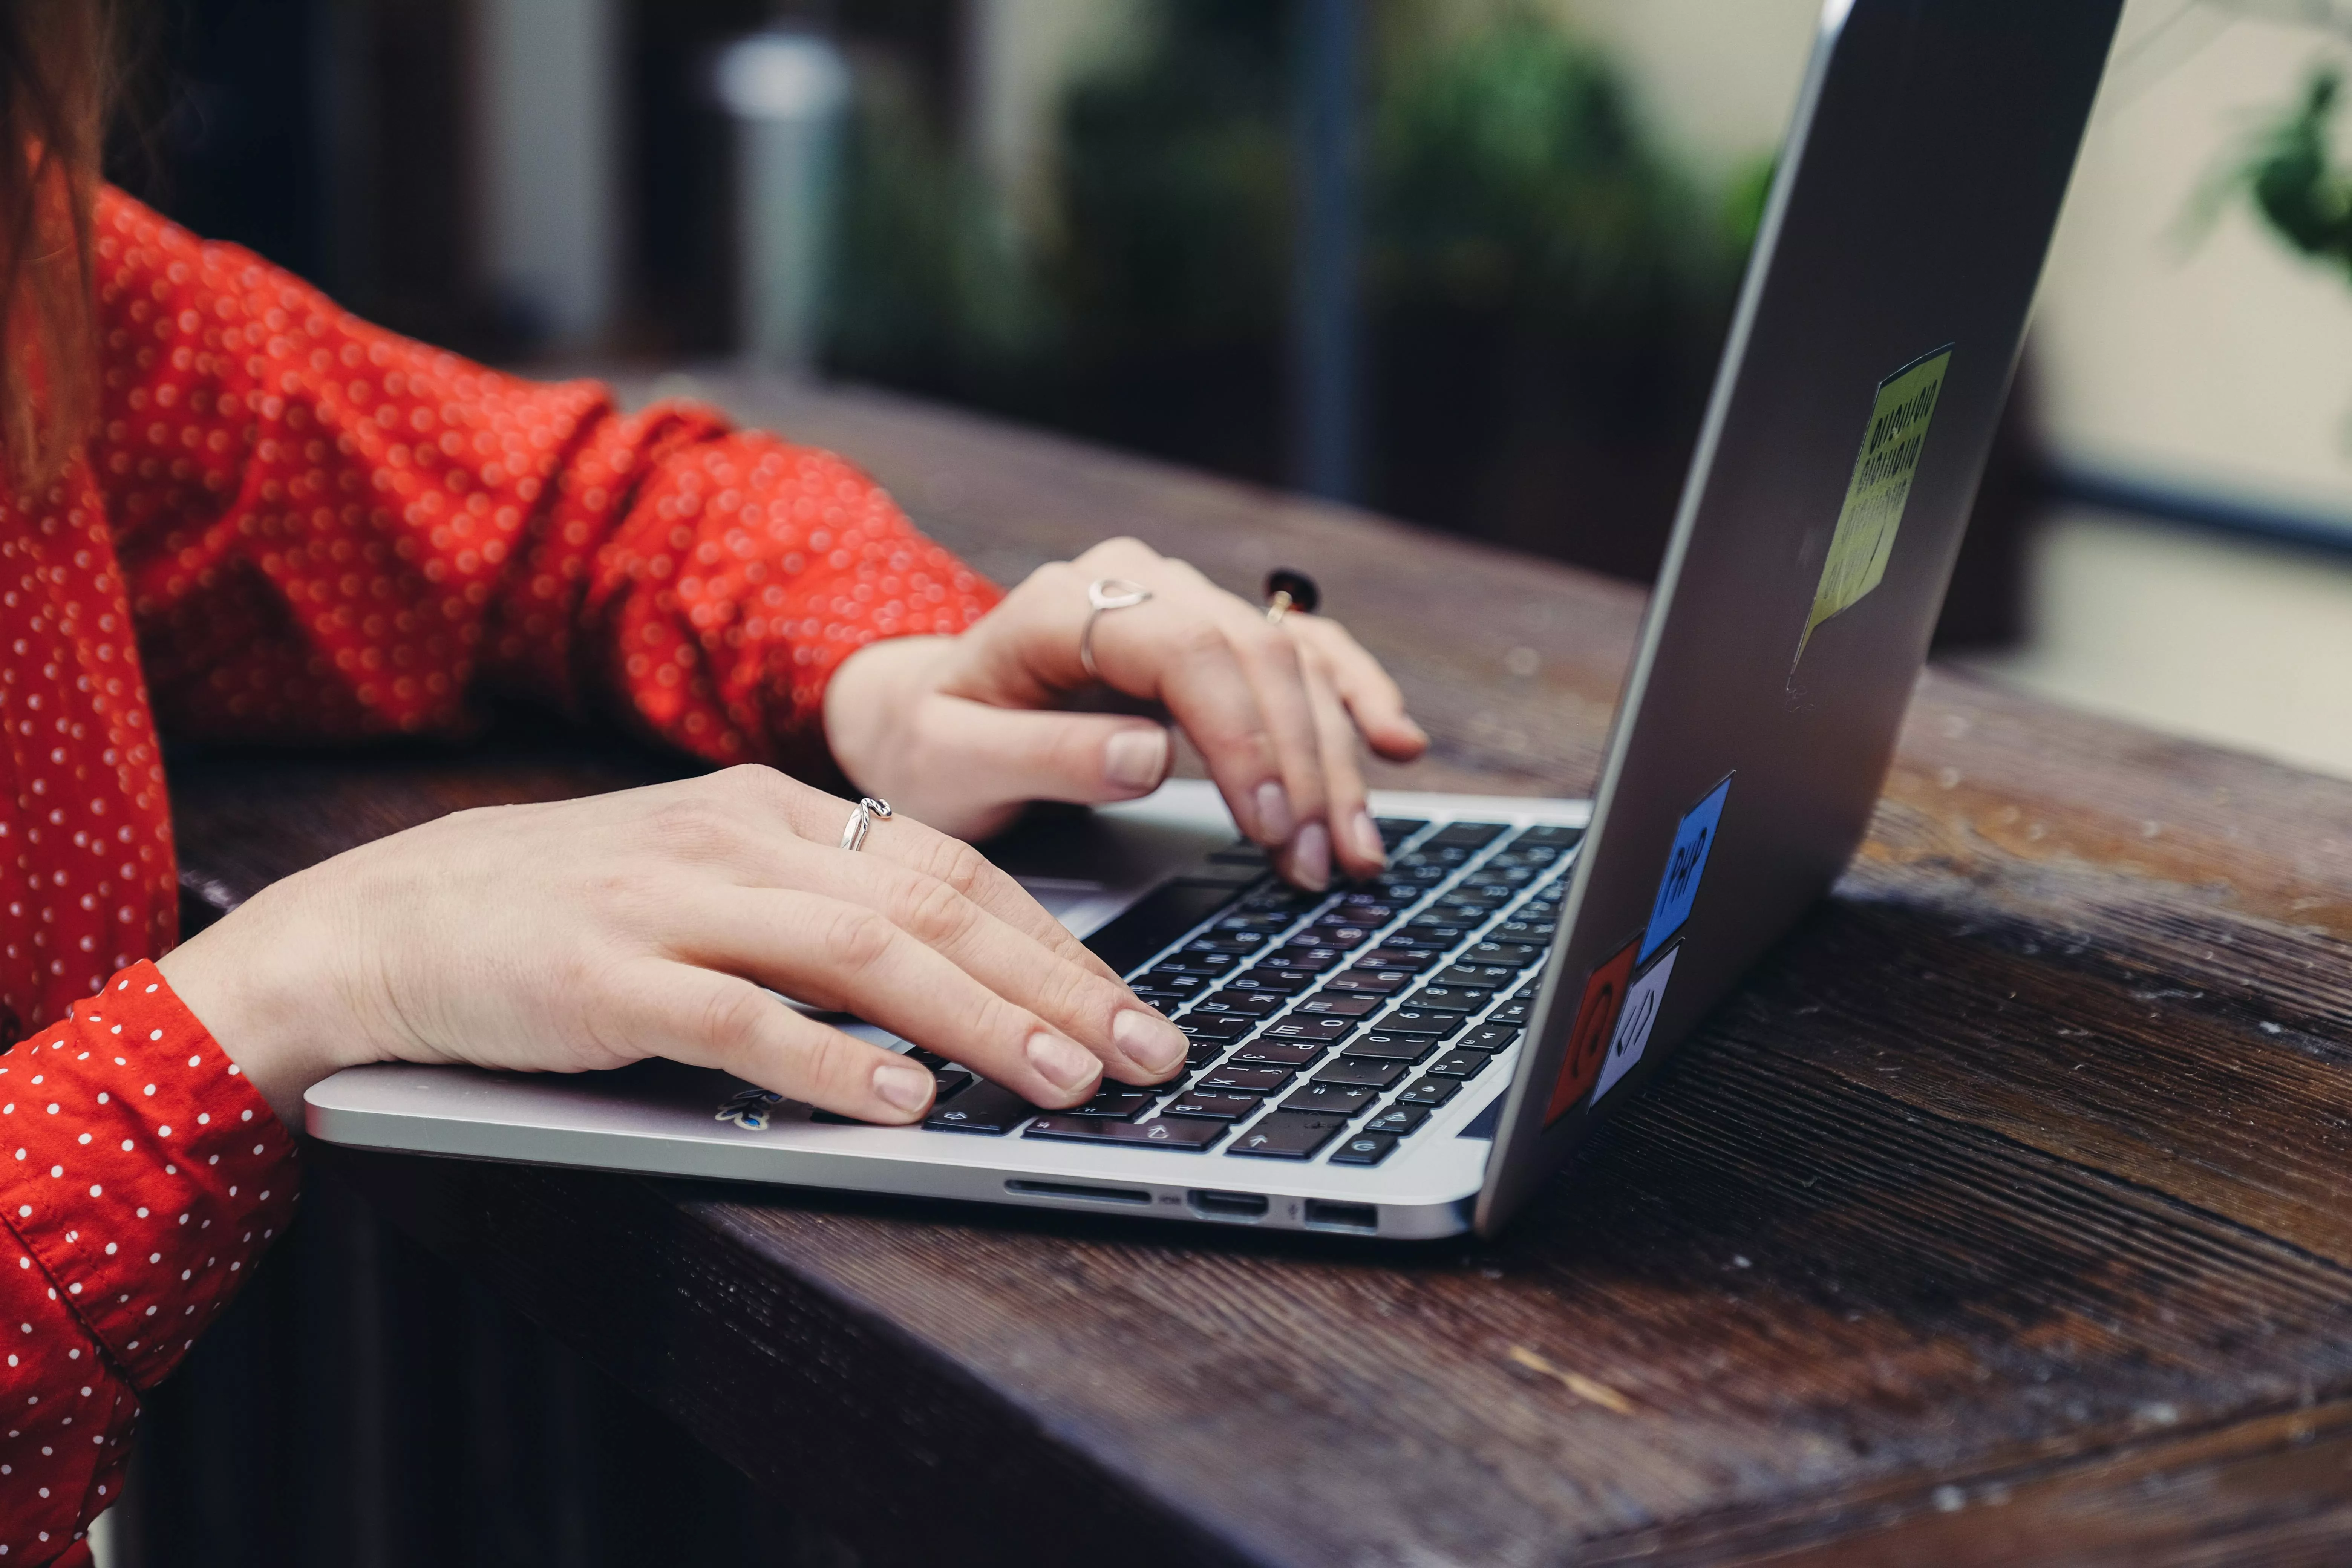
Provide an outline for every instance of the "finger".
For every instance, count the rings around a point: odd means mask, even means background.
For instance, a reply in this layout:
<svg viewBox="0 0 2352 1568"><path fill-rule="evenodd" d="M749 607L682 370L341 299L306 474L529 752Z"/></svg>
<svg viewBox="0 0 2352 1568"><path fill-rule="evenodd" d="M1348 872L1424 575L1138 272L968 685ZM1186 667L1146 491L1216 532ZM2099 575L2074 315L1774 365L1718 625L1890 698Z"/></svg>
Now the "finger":
<svg viewBox="0 0 2352 1568"><path fill-rule="evenodd" d="M1323 655L1330 668L1332 680L1358 727L1377 753L1392 761L1411 761L1427 750L1429 736L1408 714L1401 689L1380 663L1340 624L1318 616L1286 616L1284 626Z"/></svg>
<svg viewBox="0 0 2352 1568"><path fill-rule="evenodd" d="M1127 1082L1150 1083L1165 1079L1181 1065L1189 1045L1183 1034L1098 965L1083 965L1060 956L985 910L943 880L871 857L807 845L799 851L793 883L797 889L870 909L942 955L993 993L1032 1011L1094 1053L1107 1068Z"/></svg>
<svg viewBox="0 0 2352 1568"><path fill-rule="evenodd" d="M1297 826L1280 753L1255 687L1234 646L1216 619L1171 595L1119 614L1129 618L1113 636L1108 616L1096 642L1098 662L1115 688L1160 701L1193 742L1244 833L1270 847L1288 843Z"/></svg>
<svg viewBox="0 0 2352 1568"><path fill-rule="evenodd" d="M903 816L872 820L863 851L939 879L1060 956L1108 976L1118 977L1011 877L967 844ZM742 841L732 845L741 874L765 878L768 886L788 886L789 878L770 837L778 827L795 838L821 846L837 846L853 808L852 804L764 766L748 764L726 770L701 782L743 815L747 826Z"/></svg>
<svg viewBox="0 0 2352 1568"><path fill-rule="evenodd" d="M682 956L746 976L816 1006L846 1011L960 1062L1039 1105L1067 1106L1089 1098L1100 1082L1102 1065L1094 1054L1032 1010L992 991L944 955L873 910L849 901L792 889L721 888L683 910L676 949Z"/></svg>
<svg viewBox="0 0 2352 1568"><path fill-rule="evenodd" d="M1164 727L1147 719L1103 714L1066 713L1003 708L943 695L923 704L919 724L925 752L936 753L936 765L951 765L963 788L982 805L1014 804L1038 800L1096 804L1138 798L1157 789L1166 777L1171 761L1170 737Z"/></svg>
<svg viewBox="0 0 2352 1568"><path fill-rule="evenodd" d="M1215 616L1234 647L1266 721L1297 825L1276 858L1283 874L1297 885L1319 890L1328 884L1331 860L1331 817L1317 717L1298 643L1237 597L1203 583L1202 612Z"/></svg>
<svg viewBox="0 0 2352 1568"><path fill-rule="evenodd" d="M1368 807L1367 794L1358 756L1359 732L1320 658L1309 658L1308 677L1329 800L1329 820L1334 847L1343 873L1353 878L1370 878L1386 866L1386 848Z"/></svg>
<svg viewBox="0 0 2352 1568"><path fill-rule="evenodd" d="M870 1121L900 1124L919 1121L932 1102L936 1080L919 1065L800 1014L743 978L685 963L646 959L614 988L625 1014L614 1025L671 1060L725 1070L763 1089L835 1112Z"/></svg>

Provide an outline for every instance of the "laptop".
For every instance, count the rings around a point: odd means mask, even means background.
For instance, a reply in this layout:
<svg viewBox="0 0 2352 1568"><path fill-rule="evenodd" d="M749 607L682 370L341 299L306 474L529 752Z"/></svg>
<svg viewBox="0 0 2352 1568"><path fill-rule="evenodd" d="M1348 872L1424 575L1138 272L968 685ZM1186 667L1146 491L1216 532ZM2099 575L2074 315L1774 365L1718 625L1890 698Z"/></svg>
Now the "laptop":
<svg viewBox="0 0 2352 1568"><path fill-rule="evenodd" d="M928 1052L940 1088L923 1125L891 1129L839 1120L715 1072L654 1061L608 1074L531 1075L388 1064L342 1071L309 1090L308 1131L353 1147L1401 1238L1497 1232L1597 1124L1640 1092L1711 1006L1831 884L1864 837L1936 618L2116 22L2121 0L1829 0L1593 801L1381 794L1373 805L1392 858L1381 879L1311 894L1279 883L1205 784L1174 782L1145 802L1044 817L990 851L1192 1038L1184 1072L1150 1089L1107 1082L1088 1105L1046 1112Z"/></svg>

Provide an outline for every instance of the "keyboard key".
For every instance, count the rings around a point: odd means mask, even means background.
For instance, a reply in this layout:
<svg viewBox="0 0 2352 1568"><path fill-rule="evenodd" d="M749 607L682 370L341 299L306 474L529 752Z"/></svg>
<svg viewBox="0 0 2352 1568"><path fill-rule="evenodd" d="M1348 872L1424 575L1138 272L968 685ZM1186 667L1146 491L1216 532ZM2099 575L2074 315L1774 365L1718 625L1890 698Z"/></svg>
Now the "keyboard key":
<svg viewBox="0 0 2352 1568"><path fill-rule="evenodd" d="M1243 1046L1231 1058L1234 1063L1248 1066L1279 1067L1289 1069L1310 1064L1319 1059L1328 1049L1328 1044L1320 1042L1288 1042L1260 1040Z"/></svg>
<svg viewBox="0 0 2352 1568"><path fill-rule="evenodd" d="M1279 1103L1278 1109L1283 1110L1319 1112L1351 1118L1379 1097L1377 1090L1360 1087L1310 1081Z"/></svg>
<svg viewBox="0 0 2352 1568"><path fill-rule="evenodd" d="M1080 1105L1066 1109L1060 1115L1118 1120L1129 1120L1148 1109L1160 1094L1158 1089L1115 1083L1106 1080L1093 1098Z"/></svg>
<svg viewBox="0 0 2352 1568"><path fill-rule="evenodd" d="M1508 829L1507 824L1480 822L1456 822L1444 826L1425 842L1431 846L1456 846L1474 849L1482 847Z"/></svg>
<svg viewBox="0 0 2352 1568"><path fill-rule="evenodd" d="M1402 1136L1410 1134L1427 1121L1430 1111L1422 1106L1399 1102L1366 1123L1364 1131Z"/></svg>
<svg viewBox="0 0 2352 1568"><path fill-rule="evenodd" d="M1171 975L1182 974L1213 975L1221 974L1239 963L1239 958L1228 953L1204 952L1188 950L1166 957L1154 966L1153 973Z"/></svg>
<svg viewBox="0 0 2352 1568"><path fill-rule="evenodd" d="M1440 922L1431 927L1415 925L1390 933L1381 939L1381 952L1424 954L1431 960L1457 947L1470 933L1472 928L1450 922Z"/></svg>
<svg viewBox="0 0 2352 1568"><path fill-rule="evenodd" d="M1324 988L1325 994L1363 994L1378 997L1392 994L1411 984L1415 976L1408 970L1351 969L1332 977Z"/></svg>
<svg viewBox="0 0 2352 1568"><path fill-rule="evenodd" d="M1384 923L1397 913L1402 906L1391 904L1369 888L1352 887L1341 892L1334 906L1324 913L1328 916L1341 916L1355 923L1376 925Z"/></svg>
<svg viewBox="0 0 2352 1568"><path fill-rule="evenodd" d="M1401 878L1388 879L1375 885L1371 890L1383 900L1398 908L1409 908L1418 903L1429 894L1429 885Z"/></svg>
<svg viewBox="0 0 2352 1568"><path fill-rule="evenodd" d="M1559 826L1542 826L1527 829L1513 841L1514 847L1538 845L1552 846L1564 849L1574 847L1581 842L1586 830L1580 827Z"/></svg>
<svg viewBox="0 0 2352 1568"><path fill-rule="evenodd" d="M1311 987L1320 977L1311 973L1270 968L1261 965L1234 977L1225 984L1228 991L1265 994L1285 996L1294 995Z"/></svg>
<svg viewBox="0 0 2352 1568"><path fill-rule="evenodd" d="M1195 1011L1185 1014L1176 1020L1176 1026L1190 1038L1232 1044L1255 1026L1256 1020L1244 1016L1229 1014L1204 1014Z"/></svg>
<svg viewBox="0 0 2352 1568"><path fill-rule="evenodd" d="M1415 973L1425 971L1435 964L1443 949L1418 949L1397 946L1385 942L1379 947L1358 954L1353 967L1367 970L1399 970Z"/></svg>
<svg viewBox="0 0 2352 1568"><path fill-rule="evenodd" d="M1453 1048L1495 1053L1504 1050L1520 1038L1522 1031L1517 1027L1490 1024L1480 1024L1453 1042Z"/></svg>
<svg viewBox="0 0 2352 1568"><path fill-rule="evenodd" d="M1465 904L1477 903L1492 907L1508 901L1518 894L1520 885L1508 879L1482 878L1447 890L1445 901L1450 904Z"/></svg>
<svg viewBox="0 0 2352 1568"><path fill-rule="evenodd" d="M1449 1038L1465 1026L1465 1017L1458 1013L1431 1011L1414 1007L1396 1007L1377 1021L1376 1027L1385 1032L1423 1035L1439 1038Z"/></svg>
<svg viewBox="0 0 2352 1568"><path fill-rule="evenodd" d="M1322 994L1311 995L1300 1003L1292 1016L1325 1016L1360 1018L1383 1005L1381 998L1376 995L1337 994Z"/></svg>
<svg viewBox="0 0 2352 1568"><path fill-rule="evenodd" d="M1262 1109L1264 1102L1259 1097L1213 1093L1196 1090L1177 1097L1165 1107L1165 1114L1171 1116L1200 1117L1230 1121L1244 1120Z"/></svg>
<svg viewBox="0 0 2352 1568"><path fill-rule="evenodd" d="M1549 918L1536 918L1523 913L1496 926L1490 935L1491 940L1532 945L1547 950L1556 932L1556 922ZM1536 957L1540 960L1543 952L1538 951Z"/></svg>
<svg viewBox="0 0 2352 1568"><path fill-rule="evenodd" d="M1433 984L1448 986L1472 987L1491 991L1507 987L1518 979L1517 966L1491 963L1460 962L1447 967L1432 977Z"/></svg>
<svg viewBox="0 0 2352 1568"><path fill-rule="evenodd" d="M1525 968L1542 960L1547 949L1531 942L1496 941L1491 940L1474 944L1459 956L1463 963L1488 968L1513 970Z"/></svg>
<svg viewBox="0 0 2352 1568"><path fill-rule="evenodd" d="M1039 1117L1028 1129L1027 1137L1065 1141L1115 1142L1125 1146L1166 1148L1189 1152L1205 1152L1228 1132L1227 1123L1213 1120L1163 1116L1142 1122L1101 1121L1062 1113Z"/></svg>
<svg viewBox="0 0 2352 1568"><path fill-rule="evenodd" d="M1176 957L1214 958L1230 963L1250 955L1265 945L1265 939L1244 935L1213 933L1187 943Z"/></svg>
<svg viewBox="0 0 2352 1568"><path fill-rule="evenodd" d="M1397 1105L1433 1108L1443 1106L1460 1091L1461 1083L1440 1078L1423 1077L1399 1096Z"/></svg>
<svg viewBox="0 0 2352 1568"><path fill-rule="evenodd" d="M1288 1068L1261 1068L1221 1067L1203 1075L1194 1086L1194 1091L1224 1094L1260 1095L1281 1089L1291 1080L1295 1069Z"/></svg>
<svg viewBox="0 0 2352 1568"><path fill-rule="evenodd" d="M1475 1076L1484 1069L1493 1058L1486 1053L1457 1049L1432 1063L1427 1070L1431 1075L1442 1078L1465 1079Z"/></svg>
<svg viewBox="0 0 2352 1568"><path fill-rule="evenodd" d="M1264 1027L1259 1037L1261 1041L1280 1041L1306 1044L1327 1045L1344 1037L1359 1026L1357 1018L1344 1016L1303 1016L1294 1013Z"/></svg>
<svg viewBox="0 0 2352 1568"><path fill-rule="evenodd" d="M1493 1000L1495 993L1488 989L1432 984L1424 985L1406 999L1406 1005L1434 1013L1471 1014L1482 1010Z"/></svg>
<svg viewBox="0 0 2352 1568"><path fill-rule="evenodd" d="M1392 847L1428 826L1428 820L1393 817L1378 817L1375 823L1386 846Z"/></svg>
<svg viewBox="0 0 2352 1568"><path fill-rule="evenodd" d="M1393 1085L1407 1070L1406 1063L1344 1058L1324 1068L1314 1076L1313 1082L1383 1090Z"/></svg>
<svg viewBox="0 0 2352 1568"><path fill-rule="evenodd" d="M1366 1131L1348 1139L1331 1155L1328 1163L1337 1165L1377 1165L1391 1152L1398 1142L1393 1135Z"/></svg>
<svg viewBox="0 0 2352 1568"><path fill-rule="evenodd" d="M1363 1058L1410 1064L1418 1062L1436 1049L1438 1042L1434 1037L1421 1035L1402 1035L1375 1030L1349 1041L1345 1054L1350 1058Z"/></svg>
<svg viewBox="0 0 2352 1568"><path fill-rule="evenodd" d="M1265 962L1277 967L1320 973L1327 972L1347 959L1347 950L1336 946L1293 943L1276 950Z"/></svg>
<svg viewBox="0 0 2352 1568"><path fill-rule="evenodd" d="M1496 1008L1487 1017L1486 1022L1507 1026L1523 1028L1526 1025L1533 1005L1534 998L1531 994L1524 1000L1511 1000Z"/></svg>
<svg viewBox="0 0 2352 1568"><path fill-rule="evenodd" d="M1190 1016L1233 1016L1254 1019L1265 1017L1279 1010L1282 1005L1282 998L1272 994L1223 990L1208 995L1196 1005Z"/></svg>
<svg viewBox="0 0 2352 1568"><path fill-rule="evenodd" d="M1201 973L1170 968L1159 965L1138 979L1134 987L1139 992L1149 989L1156 993L1185 997L1204 994L1213 987L1213 977Z"/></svg>
<svg viewBox="0 0 2352 1568"><path fill-rule="evenodd" d="M978 1080L974 1075L961 1069L942 1069L936 1074L935 1106L953 1096Z"/></svg>
<svg viewBox="0 0 2352 1568"><path fill-rule="evenodd" d="M1024 1121L1039 1113L1039 1109L1002 1086L982 1079L972 1088L958 1095L950 1104L935 1107L922 1124L928 1129L998 1135L1006 1133Z"/></svg>
<svg viewBox="0 0 2352 1568"><path fill-rule="evenodd" d="M1225 1152L1230 1155L1304 1160L1311 1156L1344 1130L1346 1119L1339 1116L1281 1111L1277 1110L1265 1116L1242 1134Z"/></svg>

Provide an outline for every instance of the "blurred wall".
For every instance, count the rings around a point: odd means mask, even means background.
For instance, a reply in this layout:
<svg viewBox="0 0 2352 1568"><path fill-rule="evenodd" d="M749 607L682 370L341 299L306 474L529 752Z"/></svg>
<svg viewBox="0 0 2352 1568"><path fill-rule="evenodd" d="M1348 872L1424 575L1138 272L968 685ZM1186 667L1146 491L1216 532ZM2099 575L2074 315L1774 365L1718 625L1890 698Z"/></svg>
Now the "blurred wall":
<svg viewBox="0 0 2352 1568"><path fill-rule="evenodd" d="M2133 0L2045 282L2039 341L2050 431L2062 461L2084 470L2172 485L2335 520L2352 536L2352 279L2295 256L2262 226L2242 194L2224 203L2209 231L2190 220L2200 189L2296 96L2315 59L2352 60L2352 47L2328 32L2247 16L2207 0Z"/></svg>

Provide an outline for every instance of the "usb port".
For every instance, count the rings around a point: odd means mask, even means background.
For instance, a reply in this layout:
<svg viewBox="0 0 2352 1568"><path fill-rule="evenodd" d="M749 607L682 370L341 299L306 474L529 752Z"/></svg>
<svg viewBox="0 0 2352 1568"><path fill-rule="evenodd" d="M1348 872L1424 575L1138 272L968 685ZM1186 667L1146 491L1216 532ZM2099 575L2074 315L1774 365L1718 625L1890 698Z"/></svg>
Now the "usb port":
<svg viewBox="0 0 2352 1568"><path fill-rule="evenodd" d="M1347 1231L1359 1234L1378 1234L1378 1214L1376 1205L1309 1199L1305 1205L1305 1223L1308 1228Z"/></svg>

